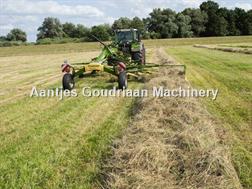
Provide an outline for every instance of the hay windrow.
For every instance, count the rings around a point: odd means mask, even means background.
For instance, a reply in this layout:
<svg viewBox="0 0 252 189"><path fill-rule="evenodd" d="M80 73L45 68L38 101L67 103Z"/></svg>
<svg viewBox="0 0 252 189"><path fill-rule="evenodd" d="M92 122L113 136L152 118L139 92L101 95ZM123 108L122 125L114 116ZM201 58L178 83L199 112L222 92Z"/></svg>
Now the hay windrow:
<svg viewBox="0 0 252 189"><path fill-rule="evenodd" d="M196 98L161 98L150 97L140 99L136 106L136 110L130 125L124 132L124 136L113 144L113 156L105 163L104 174L107 179L103 185L106 188L163 188L167 189L184 188L241 188L239 180L232 164L228 148L222 143L215 130L218 122L214 120ZM145 86L146 89L156 86L162 86L172 88L176 88L180 86L185 87L189 85L180 71L175 68L168 68L166 69L161 69L157 77L151 79ZM166 63L174 60L167 60L165 52L160 49L154 53L156 61Z"/></svg>
<svg viewBox="0 0 252 189"><path fill-rule="evenodd" d="M194 47L199 48L204 48L212 50L217 50L226 52L239 53L248 54L252 54L252 50L248 48L236 47L228 47L230 46L225 47L216 45L196 45L198 44L194 45Z"/></svg>

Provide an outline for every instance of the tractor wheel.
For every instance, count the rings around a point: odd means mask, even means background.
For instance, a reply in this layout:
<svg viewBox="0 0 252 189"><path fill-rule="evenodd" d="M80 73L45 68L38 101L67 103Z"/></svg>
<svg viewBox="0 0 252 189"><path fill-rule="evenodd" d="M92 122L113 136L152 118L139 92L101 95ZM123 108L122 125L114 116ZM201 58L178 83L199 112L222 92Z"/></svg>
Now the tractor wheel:
<svg viewBox="0 0 252 189"><path fill-rule="evenodd" d="M132 54L132 58L134 61L138 61L140 65L141 64L145 64L145 50L141 51L143 52L136 52Z"/></svg>
<svg viewBox="0 0 252 189"><path fill-rule="evenodd" d="M119 73L118 78L118 88L121 89L126 89L127 87L127 75L126 71L123 71Z"/></svg>
<svg viewBox="0 0 252 189"><path fill-rule="evenodd" d="M135 61L141 61L142 57L142 56L141 52L134 52L132 55L132 59Z"/></svg>
<svg viewBox="0 0 252 189"><path fill-rule="evenodd" d="M73 75L69 73L65 73L67 74L64 74L62 81L63 89L66 90L66 89L68 90L72 90L74 88L75 84Z"/></svg>
<svg viewBox="0 0 252 189"><path fill-rule="evenodd" d="M142 52L142 64L145 65L146 63L146 54L145 47Z"/></svg>

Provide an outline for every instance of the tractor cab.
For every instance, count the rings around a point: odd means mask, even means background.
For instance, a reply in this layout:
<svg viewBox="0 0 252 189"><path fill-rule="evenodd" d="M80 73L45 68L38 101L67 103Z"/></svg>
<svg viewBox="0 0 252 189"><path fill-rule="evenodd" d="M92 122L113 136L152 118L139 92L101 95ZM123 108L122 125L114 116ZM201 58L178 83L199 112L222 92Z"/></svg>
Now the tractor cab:
<svg viewBox="0 0 252 189"><path fill-rule="evenodd" d="M141 49L141 42L140 35L137 29L120 29L115 31L115 42L118 47L119 50L126 54L132 54L132 52L140 51Z"/></svg>
<svg viewBox="0 0 252 189"><path fill-rule="evenodd" d="M115 33L116 43L119 44L123 44L135 42L137 41L138 42L140 41L140 37L139 33L137 29L119 29L121 30L116 30Z"/></svg>

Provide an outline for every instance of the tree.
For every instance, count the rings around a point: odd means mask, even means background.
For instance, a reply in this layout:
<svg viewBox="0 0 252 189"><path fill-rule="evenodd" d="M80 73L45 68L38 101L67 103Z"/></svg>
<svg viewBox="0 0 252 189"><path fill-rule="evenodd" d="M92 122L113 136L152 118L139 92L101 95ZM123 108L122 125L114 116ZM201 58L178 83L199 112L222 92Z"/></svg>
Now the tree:
<svg viewBox="0 0 252 189"><path fill-rule="evenodd" d="M38 28L39 33L37 35L37 39L52 38L61 38L65 36L65 34L63 30L63 27L60 22L59 19L51 17L47 17L49 18L45 18L42 24L43 25Z"/></svg>
<svg viewBox="0 0 252 189"><path fill-rule="evenodd" d="M93 26L91 29L91 34L97 37L101 40L103 41L107 41L110 40L110 35L109 31L110 33L109 29L110 30L107 24L105 24L103 25Z"/></svg>
<svg viewBox="0 0 252 189"><path fill-rule="evenodd" d="M201 36L205 31L206 28L205 25L207 22L208 18L207 14L199 9L194 9L188 8L181 12L185 15L190 16L191 20L190 24L191 26L191 30L193 31L193 35L197 37Z"/></svg>
<svg viewBox="0 0 252 189"><path fill-rule="evenodd" d="M112 28L110 24L102 24L102 25L106 31L110 36L110 37L114 35L114 30L113 32Z"/></svg>
<svg viewBox="0 0 252 189"><path fill-rule="evenodd" d="M225 19L227 22L227 35L233 36L240 35L240 31L237 29L236 24L235 12L233 10L229 10L226 8L220 8L218 11L218 15L221 17L225 18Z"/></svg>
<svg viewBox="0 0 252 189"><path fill-rule="evenodd" d="M75 29L73 35L74 38L84 38L88 37L88 35L90 31L90 29L81 24L78 24Z"/></svg>
<svg viewBox="0 0 252 189"><path fill-rule="evenodd" d="M76 37L74 36L76 29L75 25L73 23L67 22L62 25L63 27L63 31L66 35L68 37L72 38Z"/></svg>
<svg viewBox="0 0 252 189"><path fill-rule="evenodd" d="M131 28L131 22L132 22L129 18L125 17L122 17L117 20L115 20L112 26L113 31L114 30L119 29L124 29Z"/></svg>
<svg viewBox="0 0 252 189"><path fill-rule="evenodd" d="M122 17L117 20L115 20L112 26L112 30L123 29L133 28L138 29L138 30L142 35L146 37L146 36L145 33L146 35L145 25L144 21L139 18L140 17L134 17L131 21L131 19L124 17Z"/></svg>
<svg viewBox="0 0 252 189"><path fill-rule="evenodd" d="M0 36L0 42L7 41L7 40L5 36Z"/></svg>
<svg viewBox="0 0 252 189"><path fill-rule="evenodd" d="M7 34L6 39L9 41L19 41L26 42L27 40L27 36L25 32L20 29L16 28L13 29Z"/></svg>
<svg viewBox="0 0 252 189"><path fill-rule="evenodd" d="M181 14L183 13L178 13L176 17L176 23L178 27L177 37L190 37L194 34L193 33L191 30L191 24L190 26L191 18L189 16L185 15Z"/></svg>
<svg viewBox="0 0 252 189"><path fill-rule="evenodd" d="M234 11L235 15L236 25L237 29L239 29L241 35L246 35L248 34L247 27L248 22L246 21L248 21L247 18L247 14L245 10L240 8L235 8Z"/></svg>
<svg viewBox="0 0 252 189"><path fill-rule="evenodd" d="M249 10L247 13L247 33L248 35L252 35L252 10Z"/></svg>
<svg viewBox="0 0 252 189"><path fill-rule="evenodd" d="M164 10L158 9L152 9L154 10L150 13L150 17L146 19L148 31L151 33L151 37L156 38L170 38L176 36L178 31L178 27L176 23L176 13L170 9L162 9Z"/></svg>
<svg viewBox="0 0 252 189"><path fill-rule="evenodd" d="M143 21L138 17L134 17L131 22L131 28L133 28L138 29L141 34L143 34L145 30L145 26Z"/></svg>
<svg viewBox="0 0 252 189"><path fill-rule="evenodd" d="M220 16L216 18L216 24L214 28L215 28L215 30L214 35L217 36L226 36L228 34L228 30L227 29L228 23L224 17Z"/></svg>
<svg viewBox="0 0 252 189"><path fill-rule="evenodd" d="M225 15L222 16L219 11L219 4L213 1L206 1L208 2L203 2L200 6L201 11L203 11L207 13L208 17L208 22L206 23L206 27L205 36L224 36L228 34L227 28L228 24L225 18L224 17Z"/></svg>
<svg viewBox="0 0 252 189"><path fill-rule="evenodd" d="M205 36L216 36L216 28L218 17L217 12L219 8L219 7L218 3L211 1L206 1L208 2L203 2L200 6L201 11L202 11L206 12L208 16L208 20L205 26L206 26L206 29L204 33Z"/></svg>

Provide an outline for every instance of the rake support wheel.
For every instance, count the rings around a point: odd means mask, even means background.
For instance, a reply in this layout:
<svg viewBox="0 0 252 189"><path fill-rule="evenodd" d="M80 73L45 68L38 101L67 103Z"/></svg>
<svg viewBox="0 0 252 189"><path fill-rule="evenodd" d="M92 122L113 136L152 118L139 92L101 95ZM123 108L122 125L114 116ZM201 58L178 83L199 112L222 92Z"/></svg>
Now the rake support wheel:
<svg viewBox="0 0 252 189"><path fill-rule="evenodd" d="M65 73L67 74L64 74L62 81L63 89L66 90L72 90L74 88L75 84L73 75L69 73Z"/></svg>

